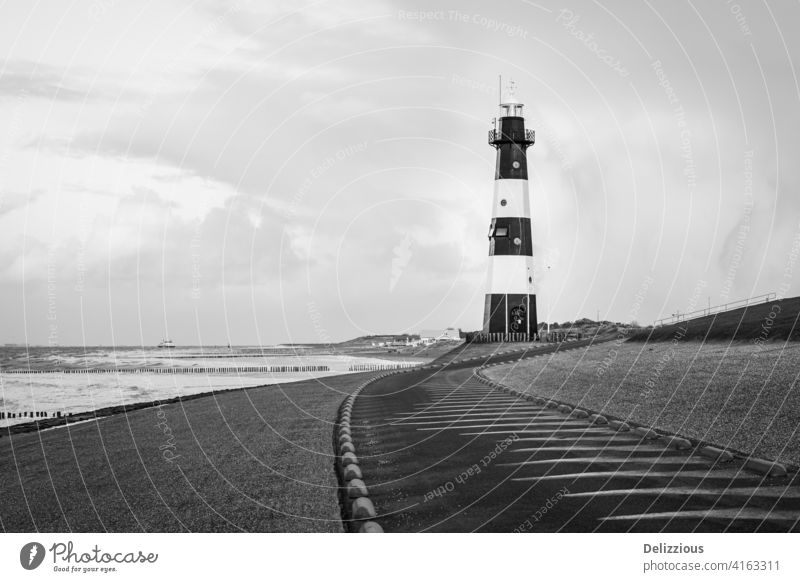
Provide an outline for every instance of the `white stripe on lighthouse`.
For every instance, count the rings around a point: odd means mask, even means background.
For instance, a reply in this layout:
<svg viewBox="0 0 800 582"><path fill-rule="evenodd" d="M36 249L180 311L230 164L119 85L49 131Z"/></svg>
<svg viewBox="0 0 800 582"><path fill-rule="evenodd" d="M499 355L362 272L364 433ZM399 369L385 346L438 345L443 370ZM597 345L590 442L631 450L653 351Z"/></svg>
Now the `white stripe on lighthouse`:
<svg viewBox="0 0 800 582"><path fill-rule="evenodd" d="M488 278L487 293L492 294L533 294L533 258L529 256L505 255L494 255L490 259Z"/></svg>
<svg viewBox="0 0 800 582"><path fill-rule="evenodd" d="M510 179L501 179L495 180L494 191L494 198L493 217L517 217L530 218L530 207L528 185L528 180Z"/></svg>

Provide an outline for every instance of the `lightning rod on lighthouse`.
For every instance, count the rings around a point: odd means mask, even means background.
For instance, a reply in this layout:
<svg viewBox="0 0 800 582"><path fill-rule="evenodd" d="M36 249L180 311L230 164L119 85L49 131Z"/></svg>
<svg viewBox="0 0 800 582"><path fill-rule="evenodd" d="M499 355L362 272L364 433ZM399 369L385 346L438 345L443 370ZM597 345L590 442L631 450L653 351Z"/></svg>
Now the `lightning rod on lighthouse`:
<svg viewBox="0 0 800 582"><path fill-rule="evenodd" d="M496 150L496 163L492 218L489 230L489 252L488 287L485 299L483 334L489 341L531 341L537 338L538 327L533 276L533 252L526 151L535 141L534 131L525 128L523 105L515 99L513 80L509 86L505 100L501 93L500 114L489 133L488 141Z"/></svg>

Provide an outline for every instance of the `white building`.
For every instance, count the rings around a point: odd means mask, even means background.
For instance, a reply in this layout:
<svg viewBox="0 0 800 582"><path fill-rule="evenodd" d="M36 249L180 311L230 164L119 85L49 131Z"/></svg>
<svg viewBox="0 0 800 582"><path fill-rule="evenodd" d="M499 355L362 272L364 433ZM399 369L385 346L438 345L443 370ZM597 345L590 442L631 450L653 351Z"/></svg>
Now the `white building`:
<svg viewBox="0 0 800 582"><path fill-rule="evenodd" d="M450 341L460 341L460 330L453 328L447 328L445 329L429 329L420 331L420 341L423 343L432 343L439 340Z"/></svg>

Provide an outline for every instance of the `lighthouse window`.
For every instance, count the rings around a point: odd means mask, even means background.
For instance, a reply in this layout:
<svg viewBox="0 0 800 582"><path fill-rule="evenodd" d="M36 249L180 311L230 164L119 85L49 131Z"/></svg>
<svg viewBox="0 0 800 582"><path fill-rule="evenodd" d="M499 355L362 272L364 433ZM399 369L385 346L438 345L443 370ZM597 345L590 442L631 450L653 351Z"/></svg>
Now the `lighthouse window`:
<svg viewBox="0 0 800 582"><path fill-rule="evenodd" d="M506 206L507 204L507 200L503 199L501 199L500 204L502 206Z"/></svg>
<svg viewBox="0 0 800 582"><path fill-rule="evenodd" d="M507 237L508 235L508 227L496 227L495 232L495 237Z"/></svg>
<svg viewBox="0 0 800 582"><path fill-rule="evenodd" d="M520 163L518 161L514 161L512 164L512 165L514 169L518 169L520 167Z"/></svg>

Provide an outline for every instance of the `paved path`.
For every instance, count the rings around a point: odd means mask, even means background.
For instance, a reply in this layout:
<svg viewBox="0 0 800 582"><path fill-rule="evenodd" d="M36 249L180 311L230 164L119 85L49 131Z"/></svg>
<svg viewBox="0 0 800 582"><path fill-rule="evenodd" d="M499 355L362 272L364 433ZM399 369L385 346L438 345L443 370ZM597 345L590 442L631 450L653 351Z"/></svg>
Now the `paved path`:
<svg viewBox="0 0 800 582"><path fill-rule="evenodd" d="M740 459L720 463L698 455L696 451L668 449L661 441L591 423L490 388L472 376L476 366L538 355L549 358L552 351L585 347L586 341L538 348L526 353L507 354L390 376L368 386L356 400L352 413L353 434L365 480L385 531L637 531L641 532L742 531L800 531L800 481L796 475L771 479L744 468Z"/></svg>

